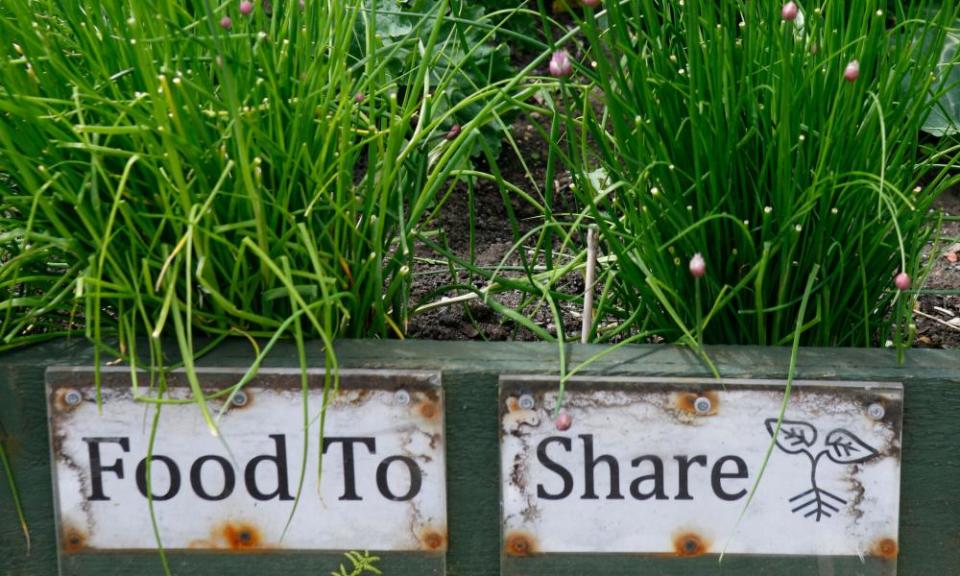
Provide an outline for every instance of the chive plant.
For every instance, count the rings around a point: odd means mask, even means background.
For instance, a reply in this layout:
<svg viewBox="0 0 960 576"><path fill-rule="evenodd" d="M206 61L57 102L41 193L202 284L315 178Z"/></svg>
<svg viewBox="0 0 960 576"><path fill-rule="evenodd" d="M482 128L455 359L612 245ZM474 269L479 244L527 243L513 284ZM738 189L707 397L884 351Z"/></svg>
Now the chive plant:
<svg viewBox="0 0 960 576"><path fill-rule="evenodd" d="M384 42L376 2L312 0L301 2L57 2L42 0L4 0L0 5L0 32L5 40L0 65L0 162L4 258L0 280L8 296L3 302L2 343L7 347L71 330L81 319L87 336L110 354L135 359L138 337L150 336L152 361L159 361L159 340L166 335L178 341L185 361L197 351L193 335L217 339L233 333L256 337L291 336L301 328L305 337L403 336L413 259L412 234L433 209L435 198L450 187L453 167L463 167L460 142L470 144L484 121L480 117L454 138L444 138L458 108L446 102L435 116L436 97L464 71L444 54L454 49L468 53L477 46L459 46L465 24L443 28L448 2L424 3L407 36ZM482 95L463 98L474 106Z"/></svg>
<svg viewBox="0 0 960 576"><path fill-rule="evenodd" d="M415 236L456 181L483 126L495 121L503 105L484 106L495 90L463 81L466 55L475 53L497 30L450 17L448 0L405 4L404 33L377 28L398 18L397 4L367 0L238 1L124 0L0 0L0 288L0 347L5 349L65 334L82 333L95 344L96 364L121 357L130 367L138 400L166 404L164 374L170 368L185 367L195 401L212 432L218 433L212 399L235 393L254 375L263 358L281 337L295 341L303 369L307 368L304 340L315 337L325 344L328 392L335 386L336 362L331 343L335 337L402 337L407 315ZM204 390L193 368L195 359L230 335L247 336L258 354L250 369L231 389L214 392ZM483 109L453 136L450 127L468 105ZM304 430L320 406L308 407L304 369ZM150 383L140 382L138 368L149 368ZM164 342L173 342L178 353L166 358Z"/></svg>
<svg viewBox="0 0 960 576"><path fill-rule="evenodd" d="M698 343L785 345L793 339L808 279L819 268L809 299L811 313L799 323L803 345L870 346L891 338L902 347L912 342L910 314L922 269L920 251L931 236L928 212L935 197L958 179L950 167L958 152L947 141L922 141L919 131L937 99L940 47L960 8L955 3L897 2L888 10L886 0L851 0L847 2L674 2L606 0L577 19L581 33L567 49L581 54L573 82L565 83L566 141L550 148L572 173L584 218L597 223L609 257L592 337L600 342L629 331L653 330L669 340ZM700 254L707 268L701 278L692 277L687 263ZM616 329L607 333L600 324L617 318Z"/></svg>

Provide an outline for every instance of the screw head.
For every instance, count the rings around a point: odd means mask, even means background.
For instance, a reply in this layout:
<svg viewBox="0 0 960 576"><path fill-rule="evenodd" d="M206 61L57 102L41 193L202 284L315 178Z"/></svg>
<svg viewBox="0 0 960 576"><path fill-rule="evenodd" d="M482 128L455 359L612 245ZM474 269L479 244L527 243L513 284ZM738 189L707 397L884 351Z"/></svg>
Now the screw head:
<svg viewBox="0 0 960 576"><path fill-rule="evenodd" d="M63 398L65 403L70 406L76 406L80 404L83 399L82 395L79 391L71 389L65 392Z"/></svg>
<svg viewBox="0 0 960 576"><path fill-rule="evenodd" d="M712 404L709 398L701 396L695 399L694 403L694 407L695 411L699 414L708 414L712 408Z"/></svg>
<svg viewBox="0 0 960 576"><path fill-rule="evenodd" d="M410 394L407 390L401 389L396 391L394 398L397 404L402 405L409 405L411 400Z"/></svg>
<svg viewBox="0 0 960 576"><path fill-rule="evenodd" d="M532 395L528 394L524 394L519 397L518 403L519 407L524 410L530 410L534 409L535 405L535 401Z"/></svg>
<svg viewBox="0 0 960 576"><path fill-rule="evenodd" d="M867 414L871 419L876 420L881 420L885 415L885 409L882 404L878 403L874 403L869 405L867 409Z"/></svg>
<svg viewBox="0 0 960 576"><path fill-rule="evenodd" d="M248 398L246 392L240 391L235 394L231 400L231 404L236 407L241 407L245 406L248 402Z"/></svg>

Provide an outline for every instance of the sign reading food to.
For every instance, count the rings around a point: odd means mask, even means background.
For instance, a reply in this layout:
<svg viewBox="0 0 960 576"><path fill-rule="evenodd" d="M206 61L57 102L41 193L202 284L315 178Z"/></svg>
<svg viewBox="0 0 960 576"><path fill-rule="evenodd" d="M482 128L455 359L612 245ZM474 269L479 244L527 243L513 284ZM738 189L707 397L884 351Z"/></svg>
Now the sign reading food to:
<svg viewBox="0 0 960 576"><path fill-rule="evenodd" d="M692 556L710 554L816 555L896 557L897 552L903 386L893 383L829 382L795 382L781 418L786 382L671 378L586 378L567 381L560 411L558 379L504 375L501 379L501 435L504 553L515 557L552 553L632 553Z"/></svg>
<svg viewBox="0 0 960 576"><path fill-rule="evenodd" d="M443 392L437 374L388 371L343 371L338 392L330 391L324 411L324 371L309 371L305 393L300 370L264 370L236 392L230 389L243 377L243 371L201 370L198 375L210 412L219 419L214 435L196 404L184 373L169 374L162 394L141 373L135 388L129 370L103 369L100 393L102 407L98 407L92 369L54 368L47 372L53 463L61 548L65 551L155 549L158 533L165 549L443 551L446 547L445 459Z"/></svg>

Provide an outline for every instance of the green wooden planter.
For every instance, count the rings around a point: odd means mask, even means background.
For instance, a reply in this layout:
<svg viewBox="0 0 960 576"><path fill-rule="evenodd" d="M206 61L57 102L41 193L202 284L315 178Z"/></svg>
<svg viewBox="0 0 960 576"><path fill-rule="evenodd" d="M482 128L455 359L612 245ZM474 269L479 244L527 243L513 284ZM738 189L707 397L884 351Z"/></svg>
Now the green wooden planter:
<svg viewBox="0 0 960 576"><path fill-rule="evenodd" d="M894 381L904 383L904 406L899 555L897 559L835 557L726 557L721 565L716 555L682 558L611 555L561 555L503 559L500 529L500 483L498 378L502 374L558 374L557 346L537 343L492 343L341 341L336 347L344 368L440 370L446 395L448 536L447 575L540 574L797 574L866 574L937 575L960 574L960 451L957 447L960 415L960 353L940 350L909 351L904 366L898 366L892 350L806 349L800 351L797 379ZM0 357L0 419L6 432L5 442L31 527L32 549L28 555L6 483L0 481L0 576L57 574L58 564L44 378L48 365L90 366L93 352L85 342L57 342ZM169 554L174 574L329 574L343 559L337 554L287 553L176 553ZM582 371L583 375L710 377L701 362L687 350L664 346L632 346L616 350ZM713 347L708 350L724 378L785 379L790 352L782 348ZM161 573L156 553L90 553L64 555L63 573L120 574ZM384 554L381 566L387 575L440 573L435 555ZM199 363L208 367L244 367L252 360L248 343L229 342ZM297 368L296 355L290 347L276 349L265 366ZM567 349L571 367L600 352L601 347L573 345ZM321 361L319 348L311 356Z"/></svg>

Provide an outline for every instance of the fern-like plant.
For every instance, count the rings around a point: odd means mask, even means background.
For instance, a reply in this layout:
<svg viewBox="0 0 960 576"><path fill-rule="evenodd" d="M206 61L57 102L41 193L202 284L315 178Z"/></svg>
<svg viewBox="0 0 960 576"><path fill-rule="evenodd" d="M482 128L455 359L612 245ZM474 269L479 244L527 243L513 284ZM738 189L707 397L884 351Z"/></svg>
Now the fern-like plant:
<svg viewBox="0 0 960 576"><path fill-rule="evenodd" d="M355 551L349 551L344 554L352 566L350 569L346 568L342 562L337 571L331 572L331 576L361 576L365 574L383 575L382 571L375 565L380 561L380 558L372 555L366 551L362 553Z"/></svg>

